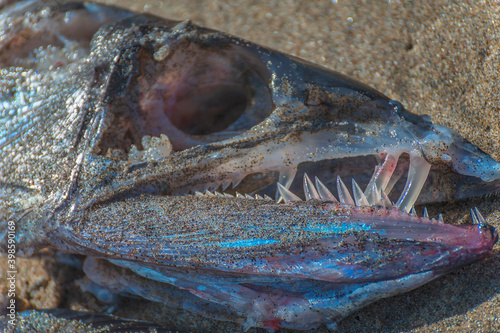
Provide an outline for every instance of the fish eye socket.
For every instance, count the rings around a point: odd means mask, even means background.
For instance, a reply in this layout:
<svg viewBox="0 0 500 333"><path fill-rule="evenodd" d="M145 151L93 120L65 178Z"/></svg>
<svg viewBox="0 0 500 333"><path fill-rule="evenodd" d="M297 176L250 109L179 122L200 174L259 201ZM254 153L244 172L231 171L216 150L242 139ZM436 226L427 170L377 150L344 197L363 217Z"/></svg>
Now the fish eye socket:
<svg viewBox="0 0 500 333"><path fill-rule="evenodd" d="M269 87L270 75L266 65L250 51L241 46L212 47L188 41L180 45L172 46L163 59L159 59L150 48L128 48L123 51L110 78L106 101L110 110L108 124L99 143L99 153L106 154L111 149L118 149L127 153L134 144L139 150L143 149L142 140L145 136L159 137L164 134L171 143L174 151L181 151L197 145L221 141L240 135L266 119L274 109L271 91Z"/></svg>
<svg viewBox="0 0 500 333"><path fill-rule="evenodd" d="M260 60L240 48L233 47L225 50L202 47L190 42L187 46L176 49L170 57L164 60L163 73L158 76L154 84L144 91L140 102L143 112L150 113L158 113L158 107L173 126L187 135L196 136L205 136L216 133L225 136L220 132L234 133L241 132L250 128L265 119L272 111L273 105L268 85L267 70ZM155 105L156 110L152 110L151 105Z"/></svg>
<svg viewBox="0 0 500 333"><path fill-rule="evenodd" d="M175 97L175 102L169 103L163 110L174 126L183 132L190 135L206 135L222 131L229 127L243 115L247 108L251 106L254 94L251 87L237 82L214 82L205 85L189 87L183 95Z"/></svg>

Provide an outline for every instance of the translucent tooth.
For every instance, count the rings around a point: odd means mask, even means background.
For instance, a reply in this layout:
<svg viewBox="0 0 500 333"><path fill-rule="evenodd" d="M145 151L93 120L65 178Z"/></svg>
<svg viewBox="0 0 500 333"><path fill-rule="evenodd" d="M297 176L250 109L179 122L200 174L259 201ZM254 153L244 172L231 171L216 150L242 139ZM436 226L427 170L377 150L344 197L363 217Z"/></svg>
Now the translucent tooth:
<svg viewBox="0 0 500 333"><path fill-rule="evenodd" d="M365 191L365 195L368 199L369 193L373 188L372 186L375 185L380 189L386 189L389 182L393 173L396 168L399 155L395 155L387 154L385 158L383 163L376 166L373 174L369 182Z"/></svg>
<svg viewBox="0 0 500 333"><path fill-rule="evenodd" d="M224 196L230 198L234 198L234 196L228 193L224 193Z"/></svg>
<svg viewBox="0 0 500 333"><path fill-rule="evenodd" d="M222 191L224 191L230 186L232 182L230 181L228 182L224 182L226 183L221 184Z"/></svg>
<svg viewBox="0 0 500 333"><path fill-rule="evenodd" d="M236 197L239 198L244 198L246 197L242 194L236 191L235 194Z"/></svg>
<svg viewBox="0 0 500 333"><path fill-rule="evenodd" d="M306 173L304 173L303 185L305 196L306 201L313 200L313 199L320 200L320 197L317 191L312 182Z"/></svg>
<svg viewBox="0 0 500 333"><path fill-rule="evenodd" d="M285 202L286 203L296 201L302 201L299 197L294 194L282 185L279 183L278 182L277 186L280 193L280 197L282 197Z"/></svg>
<svg viewBox="0 0 500 333"><path fill-rule="evenodd" d="M245 198L250 199L255 199L253 197L247 194L245 194Z"/></svg>
<svg viewBox="0 0 500 333"><path fill-rule="evenodd" d="M408 175L405 187L397 203L398 209L402 211L408 212L414 204L417 199L426 180L429 173L430 168L430 164L423 158L419 156L410 155L410 164L408 172Z"/></svg>
<svg viewBox="0 0 500 333"><path fill-rule="evenodd" d="M414 217L417 217L418 216L416 211L414 207L413 206L410 210L410 215Z"/></svg>
<svg viewBox="0 0 500 333"><path fill-rule="evenodd" d="M480 212L477 207L474 207L475 212L479 222L479 224L483 225L487 224L484 217L483 216Z"/></svg>
<svg viewBox="0 0 500 333"><path fill-rule="evenodd" d="M367 199L363 192L357 183L353 178L352 180L352 184L354 200L355 200L356 206L369 206L368 200Z"/></svg>
<svg viewBox="0 0 500 333"><path fill-rule="evenodd" d="M424 207L423 212L423 218L425 219L429 219L428 211L426 207Z"/></svg>
<svg viewBox="0 0 500 333"><path fill-rule="evenodd" d="M477 216L476 215L473 209L470 209L470 212L472 220L474 225L479 225L480 223Z"/></svg>
<svg viewBox="0 0 500 333"><path fill-rule="evenodd" d="M255 194L255 199L262 200L263 200L265 199L261 196L257 194Z"/></svg>
<svg viewBox="0 0 500 333"><path fill-rule="evenodd" d="M280 170L279 179L278 178L278 183L285 187L287 189L289 189L294 179L297 172L297 168L295 167L288 167L290 168L285 168ZM279 190L277 190L276 195L276 201L279 202L280 200L280 194Z"/></svg>
<svg viewBox="0 0 500 333"><path fill-rule="evenodd" d="M440 222L444 222L443 214L438 214L438 221Z"/></svg>
<svg viewBox="0 0 500 333"><path fill-rule="evenodd" d="M384 190L381 190L381 194L383 206L389 209L393 208L393 204L389 198L388 197Z"/></svg>
<svg viewBox="0 0 500 333"><path fill-rule="evenodd" d="M207 190L207 192L206 190L204 194L207 196L214 196L214 194L210 191Z"/></svg>
<svg viewBox="0 0 500 333"><path fill-rule="evenodd" d="M218 192L214 192L215 196L224 197L224 194L222 194Z"/></svg>
<svg viewBox="0 0 500 333"><path fill-rule="evenodd" d="M355 205L355 204L345 185L339 176L337 176L337 189L340 202L346 204L353 206Z"/></svg>
<svg viewBox="0 0 500 333"><path fill-rule="evenodd" d="M370 206L381 205L382 205L382 198L381 189L380 191L376 184L377 183L373 183L370 190L365 192L365 194L368 192L368 196L367 194L366 197Z"/></svg>
<svg viewBox="0 0 500 333"><path fill-rule="evenodd" d="M321 200L325 201L338 202L338 201L335 197L321 181L316 177L315 178L315 182L318 194L319 194Z"/></svg>
<svg viewBox="0 0 500 333"><path fill-rule="evenodd" d="M274 200L267 195L263 195L264 200L268 201L272 201Z"/></svg>
<svg viewBox="0 0 500 333"><path fill-rule="evenodd" d="M195 196L204 196L204 194L198 191L196 191L194 192Z"/></svg>
<svg viewBox="0 0 500 333"><path fill-rule="evenodd" d="M393 173L387 185L384 190L385 190L386 194L389 194L392 190L394 186L404 174L405 170L404 168L396 168Z"/></svg>
<svg viewBox="0 0 500 333"><path fill-rule="evenodd" d="M244 177L245 176L241 177L241 176L232 181L232 187L233 189L240 184Z"/></svg>

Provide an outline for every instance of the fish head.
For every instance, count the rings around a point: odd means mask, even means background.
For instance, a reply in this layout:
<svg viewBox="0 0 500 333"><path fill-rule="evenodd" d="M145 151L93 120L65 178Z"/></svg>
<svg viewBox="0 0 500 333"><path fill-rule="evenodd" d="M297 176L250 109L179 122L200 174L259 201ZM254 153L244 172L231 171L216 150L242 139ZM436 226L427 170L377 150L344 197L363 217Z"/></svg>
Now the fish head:
<svg viewBox="0 0 500 333"><path fill-rule="evenodd" d="M336 72L226 34L197 26L189 22L166 22L146 15L127 19L101 29L94 39L91 55L102 55L98 62L104 65L97 116L99 120L91 131L87 161L91 161L87 180L89 193L83 195L95 202L131 191L136 193L144 191L166 195L182 195L219 189L233 195L237 192L279 198L277 183L303 197L303 181L293 182L295 178L303 179L305 172L316 176L329 188L336 187L337 177L357 180L367 197L376 190L384 191L388 198L401 210L408 212L416 204L429 204L484 195L497 191L500 184L500 164L450 129L433 123L429 117L410 113L402 105L370 87ZM101 169L111 170L103 175Z"/></svg>

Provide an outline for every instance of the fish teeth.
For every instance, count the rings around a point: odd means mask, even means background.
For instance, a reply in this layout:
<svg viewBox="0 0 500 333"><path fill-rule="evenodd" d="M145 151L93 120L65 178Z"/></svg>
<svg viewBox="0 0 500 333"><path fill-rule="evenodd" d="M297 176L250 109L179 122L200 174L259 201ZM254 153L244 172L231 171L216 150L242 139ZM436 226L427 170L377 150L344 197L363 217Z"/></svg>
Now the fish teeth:
<svg viewBox="0 0 500 333"><path fill-rule="evenodd" d="M279 183L277 183L278 190L280 194L280 199L283 198L283 199L285 202L285 203L297 201L302 201L299 197L294 194L281 184Z"/></svg>
<svg viewBox="0 0 500 333"><path fill-rule="evenodd" d="M279 171L279 176L278 183L279 183L287 189L289 189L294 179L297 172L297 168L295 167L287 167L289 168L284 168ZM277 190L276 195L276 201L279 202L280 200L280 192L281 191Z"/></svg>
<svg viewBox="0 0 500 333"><path fill-rule="evenodd" d="M418 216L416 211L414 207L413 206L410 210L410 215L414 217L417 217Z"/></svg>
<svg viewBox="0 0 500 333"><path fill-rule="evenodd" d="M233 189L240 184L244 177L243 175L243 177L239 177L233 180L232 183L232 187Z"/></svg>
<svg viewBox="0 0 500 333"><path fill-rule="evenodd" d="M228 182L225 182L220 185L222 190L223 191L224 191L230 186L232 182L230 181L226 181Z"/></svg>
<svg viewBox="0 0 500 333"><path fill-rule="evenodd" d="M314 185L306 173L304 173L304 176L303 185L306 201L313 200L320 200L320 196Z"/></svg>
<svg viewBox="0 0 500 333"><path fill-rule="evenodd" d="M356 205L357 206L370 206L366 197L361 189L357 183L353 178L352 180L352 184L353 194Z"/></svg>
<svg viewBox="0 0 500 333"><path fill-rule="evenodd" d="M477 207L474 207L474 209L471 209L470 212L473 223L473 224L481 226L487 225L486 221L482 214L480 212Z"/></svg>
<svg viewBox="0 0 500 333"><path fill-rule="evenodd" d="M406 182L405 187L398 200L396 204L399 210L409 212L411 208L414 204L418 197L426 180L430 170L431 165L422 157L413 155L410 155L410 165L408 171L407 181Z"/></svg>
<svg viewBox="0 0 500 333"><path fill-rule="evenodd" d="M394 205L388 197L385 191L382 188L381 192L382 202L384 207L388 209L392 209Z"/></svg>
<svg viewBox="0 0 500 333"><path fill-rule="evenodd" d="M354 201L351 196L347 188L339 176L337 176L337 188L339 199L340 202L348 205L353 206L355 205Z"/></svg>
<svg viewBox="0 0 500 333"><path fill-rule="evenodd" d="M263 195L264 200L268 201L272 201L274 200L267 195Z"/></svg>
<svg viewBox="0 0 500 333"><path fill-rule="evenodd" d="M423 218L428 219L429 219L428 211L426 207L424 207L423 212Z"/></svg>
<svg viewBox="0 0 500 333"><path fill-rule="evenodd" d="M382 201L381 192L377 187L376 183L372 183L368 189L368 186L364 193L370 206L378 205L382 205Z"/></svg>
<svg viewBox="0 0 500 333"><path fill-rule="evenodd" d="M318 178L319 177L315 177L316 188L320 196L321 200L326 201L338 202L338 201L335 197L328 189Z"/></svg>
<svg viewBox="0 0 500 333"><path fill-rule="evenodd" d="M478 220L480 225L485 225L487 224L484 217L483 216L480 212L477 207L474 207L474 210L476 214L476 216Z"/></svg>
<svg viewBox="0 0 500 333"><path fill-rule="evenodd" d="M480 224L478 217L473 209L470 209L470 212L473 224L478 225Z"/></svg>
<svg viewBox="0 0 500 333"><path fill-rule="evenodd" d="M368 191L372 191L374 184L379 189L386 189L396 168L399 155L386 154L385 158L383 163L376 166L373 174L368 184L364 193L367 198L369 195Z"/></svg>

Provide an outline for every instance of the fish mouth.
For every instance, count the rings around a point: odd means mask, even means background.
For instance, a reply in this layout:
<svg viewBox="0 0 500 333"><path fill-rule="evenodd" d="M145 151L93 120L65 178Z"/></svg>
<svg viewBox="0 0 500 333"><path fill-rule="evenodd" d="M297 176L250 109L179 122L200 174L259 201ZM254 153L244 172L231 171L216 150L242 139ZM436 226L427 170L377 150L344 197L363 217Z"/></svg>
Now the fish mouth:
<svg viewBox="0 0 500 333"><path fill-rule="evenodd" d="M340 74L323 70L322 74L335 79L319 85L285 75L291 72L305 76L319 75L315 67L308 73L309 64L283 58L280 54L238 41L218 37L203 30L207 35L194 39L181 38L158 45L126 48L121 51L108 84L106 103L111 111L95 152L126 164L126 174L135 181L113 185L120 191L169 195L199 195L206 192L232 197L272 198L279 202L290 198L310 200L334 200L353 206L380 206L410 212L415 204L455 200L465 192L459 186L469 186L469 197L500 188L500 165L449 130L433 124L428 119L411 114L399 103L391 100L360 83L348 81ZM190 31L191 27L182 25L173 30ZM478 165L470 166L465 161L478 160ZM347 189L344 180L352 184L352 193ZM314 184L306 174L313 176Z"/></svg>

